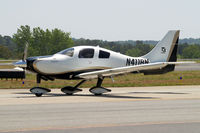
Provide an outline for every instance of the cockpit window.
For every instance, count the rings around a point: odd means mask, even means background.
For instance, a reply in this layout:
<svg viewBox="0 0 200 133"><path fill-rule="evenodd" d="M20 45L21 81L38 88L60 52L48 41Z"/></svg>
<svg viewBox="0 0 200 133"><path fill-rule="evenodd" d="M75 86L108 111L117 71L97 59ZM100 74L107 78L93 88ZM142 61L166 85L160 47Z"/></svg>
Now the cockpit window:
<svg viewBox="0 0 200 133"><path fill-rule="evenodd" d="M100 50L99 53L99 58L109 58L110 57L110 53L105 51Z"/></svg>
<svg viewBox="0 0 200 133"><path fill-rule="evenodd" d="M57 53L57 54L61 54L66 55L72 57L74 53L74 48L69 48L67 49L66 49Z"/></svg>
<svg viewBox="0 0 200 133"><path fill-rule="evenodd" d="M86 48L88 49L84 49L80 50L78 57L81 58L93 58L94 56L94 49L90 48Z"/></svg>

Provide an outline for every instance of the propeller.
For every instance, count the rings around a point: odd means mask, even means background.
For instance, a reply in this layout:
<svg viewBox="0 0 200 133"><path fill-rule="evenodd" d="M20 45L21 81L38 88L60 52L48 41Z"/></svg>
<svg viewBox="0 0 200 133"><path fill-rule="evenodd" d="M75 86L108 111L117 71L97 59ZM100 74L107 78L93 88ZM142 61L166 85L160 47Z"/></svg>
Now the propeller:
<svg viewBox="0 0 200 133"><path fill-rule="evenodd" d="M26 43L25 46L23 55L22 60L22 61L26 62L27 54L28 47L28 43Z"/></svg>
<svg viewBox="0 0 200 133"><path fill-rule="evenodd" d="M26 62L28 47L28 43L26 43L25 46L23 55L22 60L20 60L16 62L13 63L14 66L16 66L16 69L23 68L25 71L25 69L27 66L27 62Z"/></svg>

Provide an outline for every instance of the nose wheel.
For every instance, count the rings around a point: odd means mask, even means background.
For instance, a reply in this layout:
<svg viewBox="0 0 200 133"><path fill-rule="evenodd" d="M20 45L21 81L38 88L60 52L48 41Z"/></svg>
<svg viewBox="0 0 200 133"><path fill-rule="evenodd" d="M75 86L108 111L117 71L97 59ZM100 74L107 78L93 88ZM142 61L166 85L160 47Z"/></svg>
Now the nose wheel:
<svg viewBox="0 0 200 133"><path fill-rule="evenodd" d="M41 97L42 95L42 93L37 93L35 94L37 97Z"/></svg>
<svg viewBox="0 0 200 133"><path fill-rule="evenodd" d="M41 76L37 74L36 78L37 82L37 87L34 87L30 89L30 92L34 94L36 95L34 96L40 97L44 94L51 92L51 90L47 88L39 87L39 83L41 83Z"/></svg>
<svg viewBox="0 0 200 133"><path fill-rule="evenodd" d="M40 97L44 94L51 92L51 90L46 88L40 87L34 87L30 89L30 92L34 94L38 97Z"/></svg>

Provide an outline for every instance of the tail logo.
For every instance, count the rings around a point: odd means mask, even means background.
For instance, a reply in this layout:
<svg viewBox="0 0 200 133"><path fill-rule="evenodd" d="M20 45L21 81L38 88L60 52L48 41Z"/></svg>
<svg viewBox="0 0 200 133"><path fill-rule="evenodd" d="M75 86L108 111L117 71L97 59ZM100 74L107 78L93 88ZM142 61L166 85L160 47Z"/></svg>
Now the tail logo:
<svg viewBox="0 0 200 133"><path fill-rule="evenodd" d="M161 47L161 52L162 54L166 53L166 48L165 47Z"/></svg>

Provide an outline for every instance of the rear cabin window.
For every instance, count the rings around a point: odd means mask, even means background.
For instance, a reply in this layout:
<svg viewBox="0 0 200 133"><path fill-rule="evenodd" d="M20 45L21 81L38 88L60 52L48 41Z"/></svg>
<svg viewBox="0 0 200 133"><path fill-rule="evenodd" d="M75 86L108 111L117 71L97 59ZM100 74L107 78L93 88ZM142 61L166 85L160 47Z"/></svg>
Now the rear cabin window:
<svg viewBox="0 0 200 133"><path fill-rule="evenodd" d="M99 53L99 58L109 58L110 57L110 53L105 51L100 50Z"/></svg>
<svg viewBox="0 0 200 133"><path fill-rule="evenodd" d="M90 48L86 48L88 49L84 49L80 50L79 55L78 57L81 58L93 58L94 56L94 49Z"/></svg>

